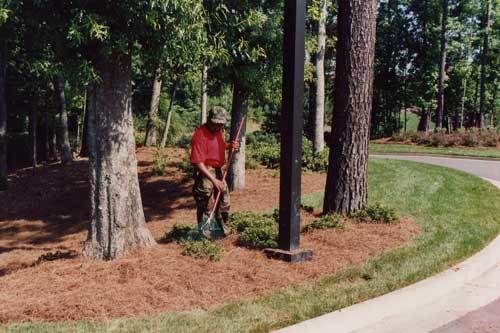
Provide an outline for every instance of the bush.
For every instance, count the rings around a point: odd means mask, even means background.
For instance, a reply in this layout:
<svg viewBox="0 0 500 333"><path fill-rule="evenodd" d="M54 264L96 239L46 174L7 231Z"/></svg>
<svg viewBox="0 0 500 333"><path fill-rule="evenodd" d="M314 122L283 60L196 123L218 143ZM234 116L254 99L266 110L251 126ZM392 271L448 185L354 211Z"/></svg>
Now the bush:
<svg viewBox="0 0 500 333"><path fill-rule="evenodd" d="M500 140L500 135L494 130L486 130L481 132L481 145L488 147L496 147L498 144Z"/></svg>
<svg viewBox="0 0 500 333"><path fill-rule="evenodd" d="M177 139L176 146L180 148L182 148L189 149L191 146L191 139L192 139L191 135L183 134Z"/></svg>
<svg viewBox="0 0 500 333"><path fill-rule="evenodd" d="M250 223L250 224L239 236L239 241L242 245L253 248L274 248L278 247L278 229L276 223L258 222Z"/></svg>
<svg viewBox="0 0 500 333"><path fill-rule="evenodd" d="M153 171L155 175L161 176L165 175L165 170L169 163L168 164L168 159L164 154L164 149L162 148L158 148L156 152L155 159L153 167Z"/></svg>
<svg viewBox="0 0 500 333"><path fill-rule="evenodd" d="M478 134L472 131L469 131L465 133L463 137L463 142L465 146L471 147L475 147L479 146L480 142L478 135Z"/></svg>
<svg viewBox="0 0 500 333"><path fill-rule="evenodd" d="M360 222L373 223L395 223L399 221L398 217L393 209L385 207L378 203L372 205L368 205L360 210L357 211L354 215Z"/></svg>
<svg viewBox="0 0 500 333"><path fill-rule="evenodd" d="M250 161L249 165L254 167L257 162L269 168L274 169L279 168L280 162L280 146L278 141L273 135L259 134L254 134L251 140L248 140L249 143L247 151L247 160ZM303 137L302 154L302 167L303 171L322 172L326 172L328 165L328 148L318 155L314 155L312 142L305 137Z"/></svg>
<svg viewBox="0 0 500 333"><path fill-rule="evenodd" d="M193 240L187 240L183 242L184 248L182 254L186 256L190 256L196 259L207 259L211 261L219 261L221 257L221 252L222 252L221 248L214 243L208 240L204 239L199 241Z"/></svg>
<svg viewBox="0 0 500 333"><path fill-rule="evenodd" d="M302 155L302 171L319 172L326 172L328 168L328 149L325 149L320 153L316 155L313 152L313 145L311 141L303 136Z"/></svg>
<svg viewBox="0 0 500 333"><path fill-rule="evenodd" d="M305 211L309 213L313 213L314 209L314 207L309 205L301 204L301 208Z"/></svg>
<svg viewBox="0 0 500 333"><path fill-rule="evenodd" d="M253 248L276 248L278 245L278 214L276 209L272 214L261 214L250 212L236 212L231 215L229 226L238 234L238 240L241 245Z"/></svg>
<svg viewBox="0 0 500 333"><path fill-rule="evenodd" d="M436 147L446 147L461 146L476 147L480 146L489 147L496 147L500 141L500 135L495 129L480 129L472 128L470 129L457 129L453 134L448 134L442 129L436 129L435 133L415 132L411 132L395 134L391 137L392 141L400 142L402 141L406 142L409 141L421 145L428 145Z"/></svg>
<svg viewBox="0 0 500 333"><path fill-rule="evenodd" d="M198 238L198 229L195 225L179 224L175 224L170 232L166 233L162 240L165 242L176 241L180 243L188 240L192 240Z"/></svg>
<svg viewBox="0 0 500 333"><path fill-rule="evenodd" d="M312 223L305 226L304 229L305 232L309 232L317 229L321 229L336 228L343 229L344 227L345 226L341 215L336 214L332 214L330 215L325 215L320 218L314 220Z"/></svg>

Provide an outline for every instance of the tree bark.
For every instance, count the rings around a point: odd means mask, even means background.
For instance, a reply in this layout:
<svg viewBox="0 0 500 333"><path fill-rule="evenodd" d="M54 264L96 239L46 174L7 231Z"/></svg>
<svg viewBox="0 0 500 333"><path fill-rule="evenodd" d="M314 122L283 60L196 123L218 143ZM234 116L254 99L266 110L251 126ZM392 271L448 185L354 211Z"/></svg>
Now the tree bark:
<svg viewBox="0 0 500 333"><path fill-rule="evenodd" d="M207 119L207 106L208 96L207 92L208 78L208 67L205 63L203 66L201 82L201 107L200 120L200 124L202 124L206 123Z"/></svg>
<svg viewBox="0 0 500 333"><path fill-rule="evenodd" d="M57 127L56 112L52 111L49 122L50 122L49 143L49 155L50 159L55 160L57 159Z"/></svg>
<svg viewBox="0 0 500 333"><path fill-rule="evenodd" d="M29 119L29 129L31 162L32 168L32 173L34 176L36 172L37 162L37 101L37 92L35 91L31 101L31 107Z"/></svg>
<svg viewBox="0 0 500 333"><path fill-rule="evenodd" d="M363 207L367 200L367 173L369 128L372 105L376 20L376 0L338 0L338 28L337 59L333 122L329 162L323 209L324 213L335 213L350 214Z"/></svg>
<svg viewBox="0 0 500 333"><path fill-rule="evenodd" d="M88 157L89 155L89 117L91 107L95 110L95 90L93 84L86 87L86 104L84 115L82 130L81 147L79 155L81 157Z"/></svg>
<svg viewBox="0 0 500 333"><path fill-rule="evenodd" d="M457 119L457 123L456 126L462 128L464 127L464 111L465 103L467 88L467 77L465 77L464 80L463 86L464 86L463 90L463 94L462 98L460 116L460 120L458 121Z"/></svg>
<svg viewBox="0 0 500 333"><path fill-rule="evenodd" d="M489 0L487 4L487 9L486 14L484 20L483 29L483 46L481 64L480 94L479 109L479 127L484 129L485 109L486 83L486 79L488 59L488 52L489 46L488 39L489 31L491 23L492 1Z"/></svg>
<svg viewBox="0 0 500 333"><path fill-rule="evenodd" d="M42 144L43 150L42 154L44 162L45 161L49 161L50 159L49 153L50 149L50 128L49 124L50 120L49 107L49 83L47 80L46 84L44 96L44 100L43 123L43 146Z"/></svg>
<svg viewBox="0 0 500 333"><path fill-rule="evenodd" d="M161 143L161 147L164 148L166 147L170 125L171 125L171 121L173 110L173 103L175 98L177 86L177 82L174 82L171 91L169 105L167 112L167 116L166 123L162 137Z"/></svg>
<svg viewBox="0 0 500 333"><path fill-rule="evenodd" d="M231 117L230 140L232 141L236 140L237 131L243 117L246 117L240 135L240 146L239 151L235 153L231 165L228 165L228 177L227 181L230 191L245 189L245 170L246 142L246 124L247 120L246 116L248 111L247 96L237 77L233 84L233 95Z"/></svg>
<svg viewBox="0 0 500 333"><path fill-rule="evenodd" d="M148 115L148 120L146 128L145 146L155 146L157 143L157 135L156 122L161 93L162 86L161 69L162 68L158 67L155 72L154 80L153 84L152 95L150 105L150 109Z"/></svg>
<svg viewBox="0 0 500 333"><path fill-rule="evenodd" d="M7 190L7 116L6 93L6 44L5 40L0 42L0 191Z"/></svg>
<svg viewBox="0 0 500 333"><path fill-rule="evenodd" d="M61 160L62 164L70 163L73 159L71 148L69 140L68 123L68 117L66 107L66 103L64 91L63 81L61 77L57 77L54 84L56 93L58 99L58 103L60 116L60 138Z"/></svg>
<svg viewBox="0 0 500 333"><path fill-rule="evenodd" d="M108 58L97 59L96 68L101 78L101 82L96 87L96 94L95 108L89 108L89 148L90 153L89 168L91 215L90 219L88 237L84 247L84 252L87 256L99 259L114 259L139 246L151 246L156 243L146 226L138 180L134 133L132 117L131 66L131 57L115 52Z"/></svg>
<svg viewBox="0 0 500 333"><path fill-rule="evenodd" d="M327 36L326 33L327 5L327 0L322 0L321 16L318 25L318 49L315 58L315 74L314 76L316 81L315 88L316 89L315 96L314 125L313 153L318 154L324 150L324 126L325 104L325 67L324 63L325 59L326 41Z"/></svg>
<svg viewBox="0 0 500 333"><path fill-rule="evenodd" d="M437 115L436 128L443 128L444 101L444 90L446 58L446 35L448 15L448 0L442 0L442 21L440 43L440 55L439 78L439 82L437 104L438 104L437 111Z"/></svg>

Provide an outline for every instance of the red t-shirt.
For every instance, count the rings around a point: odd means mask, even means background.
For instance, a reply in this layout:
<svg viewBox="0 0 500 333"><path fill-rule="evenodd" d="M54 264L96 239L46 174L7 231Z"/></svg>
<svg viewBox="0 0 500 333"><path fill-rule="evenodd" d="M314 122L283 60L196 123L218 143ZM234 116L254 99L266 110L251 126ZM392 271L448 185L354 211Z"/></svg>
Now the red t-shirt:
<svg viewBox="0 0 500 333"><path fill-rule="evenodd" d="M194 164L203 163L208 166L219 168L223 166L225 162L225 155L226 145L222 131L214 133L209 130L204 124L196 129L193 135L191 145L191 153L190 162Z"/></svg>

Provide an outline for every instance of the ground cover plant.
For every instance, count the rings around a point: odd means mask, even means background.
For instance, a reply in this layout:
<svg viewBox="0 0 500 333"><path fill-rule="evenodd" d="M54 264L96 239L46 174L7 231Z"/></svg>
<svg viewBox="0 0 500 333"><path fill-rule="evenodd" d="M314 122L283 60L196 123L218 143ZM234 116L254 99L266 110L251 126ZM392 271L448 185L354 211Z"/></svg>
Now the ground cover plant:
<svg viewBox="0 0 500 333"><path fill-rule="evenodd" d="M394 209L384 206L377 202L378 203L370 204L359 210L353 215L357 220L361 222L372 223L395 223L399 220Z"/></svg>
<svg viewBox="0 0 500 333"><path fill-rule="evenodd" d="M315 219L312 223L308 224L304 227L304 232L309 232L318 229L326 229L335 228L342 229L346 226L341 215L335 214L331 214L329 215L325 215Z"/></svg>
<svg viewBox="0 0 500 333"><path fill-rule="evenodd" d="M37 323L11 324L8 328L12 331L25 331L40 332L49 330L93 332L101 331L124 332L171 330L176 332L241 331L264 332L326 313L407 285L440 271L479 250L500 231L500 195L499 191L476 177L438 167L403 161L391 161L375 159L369 164L369 197L373 203L377 202L394 208L398 216L411 216L421 228L422 234L412 242L376 256L362 264L342 268L329 276L311 280L265 295L229 303L223 306L187 312L172 312L140 319L117 319L103 322L85 321L74 321L55 323ZM303 204L319 208L322 202L322 194L305 195ZM327 234L313 232L303 239L303 246L308 246L308 237L323 237ZM235 249L216 265L232 257L241 261ZM373 227L372 233L385 226L360 223L366 227ZM284 277L280 263L273 263L272 267ZM338 242L342 238L341 234L348 233L351 226L347 225L347 229L334 237ZM204 276L211 282L210 277L217 274L213 272ZM391 228L401 228L404 223L391 226ZM7 282L8 275L2 278L2 283ZM318 175L309 175L308 182ZM364 244L358 243L356 247L362 248ZM157 260L153 254L149 260Z"/></svg>

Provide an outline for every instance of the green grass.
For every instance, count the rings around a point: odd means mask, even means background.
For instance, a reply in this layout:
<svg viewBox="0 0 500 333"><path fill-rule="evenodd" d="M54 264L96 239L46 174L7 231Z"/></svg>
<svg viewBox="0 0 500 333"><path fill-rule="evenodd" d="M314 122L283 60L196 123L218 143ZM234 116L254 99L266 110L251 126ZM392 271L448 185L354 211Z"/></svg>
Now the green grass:
<svg viewBox="0 0 500 333"><path fill-rule="evenodd" d="M11 332L143 332L265 332L324 314L411 284L443 270L471 255L481 249L500 232L500 190L476 177L454 170L404 161L372 159L369 166L369 200L393 207L399 216L412 216L422 229L422 234L412 242L371 259L363 265L347 268L332 276L296 286L286 288L269 295L232 303L209 311L196 311L181 313L169 313L141 319L120 319L103 322L64 322L52 324L38 323L26 323L6 327ZM321 206L322 194L314 194L304 197L305 205Z"/></svg>
<svg viewBox="0 0 500 333"><path fill-rule="evenodd" d="M420 116L410 112L407 112L407 117L406 130L409 131L417 131L418 129L418 125L420 120ZM404 112L402 112L400 117L401 125L402 129L404 129L404 123L405 119Z"/></svg>
<svg viewBox="0 0 500 333"><path fill-rule="evenodd" d="M452 148L444 147L430 147L413 145L399 144L382 144L370 143L369 149L370 153L393 153L416 154L429 154L446 155L468 157L491 158L496 158L500 159L500 149L490 148L478 148L450 147Z"/></svg>

